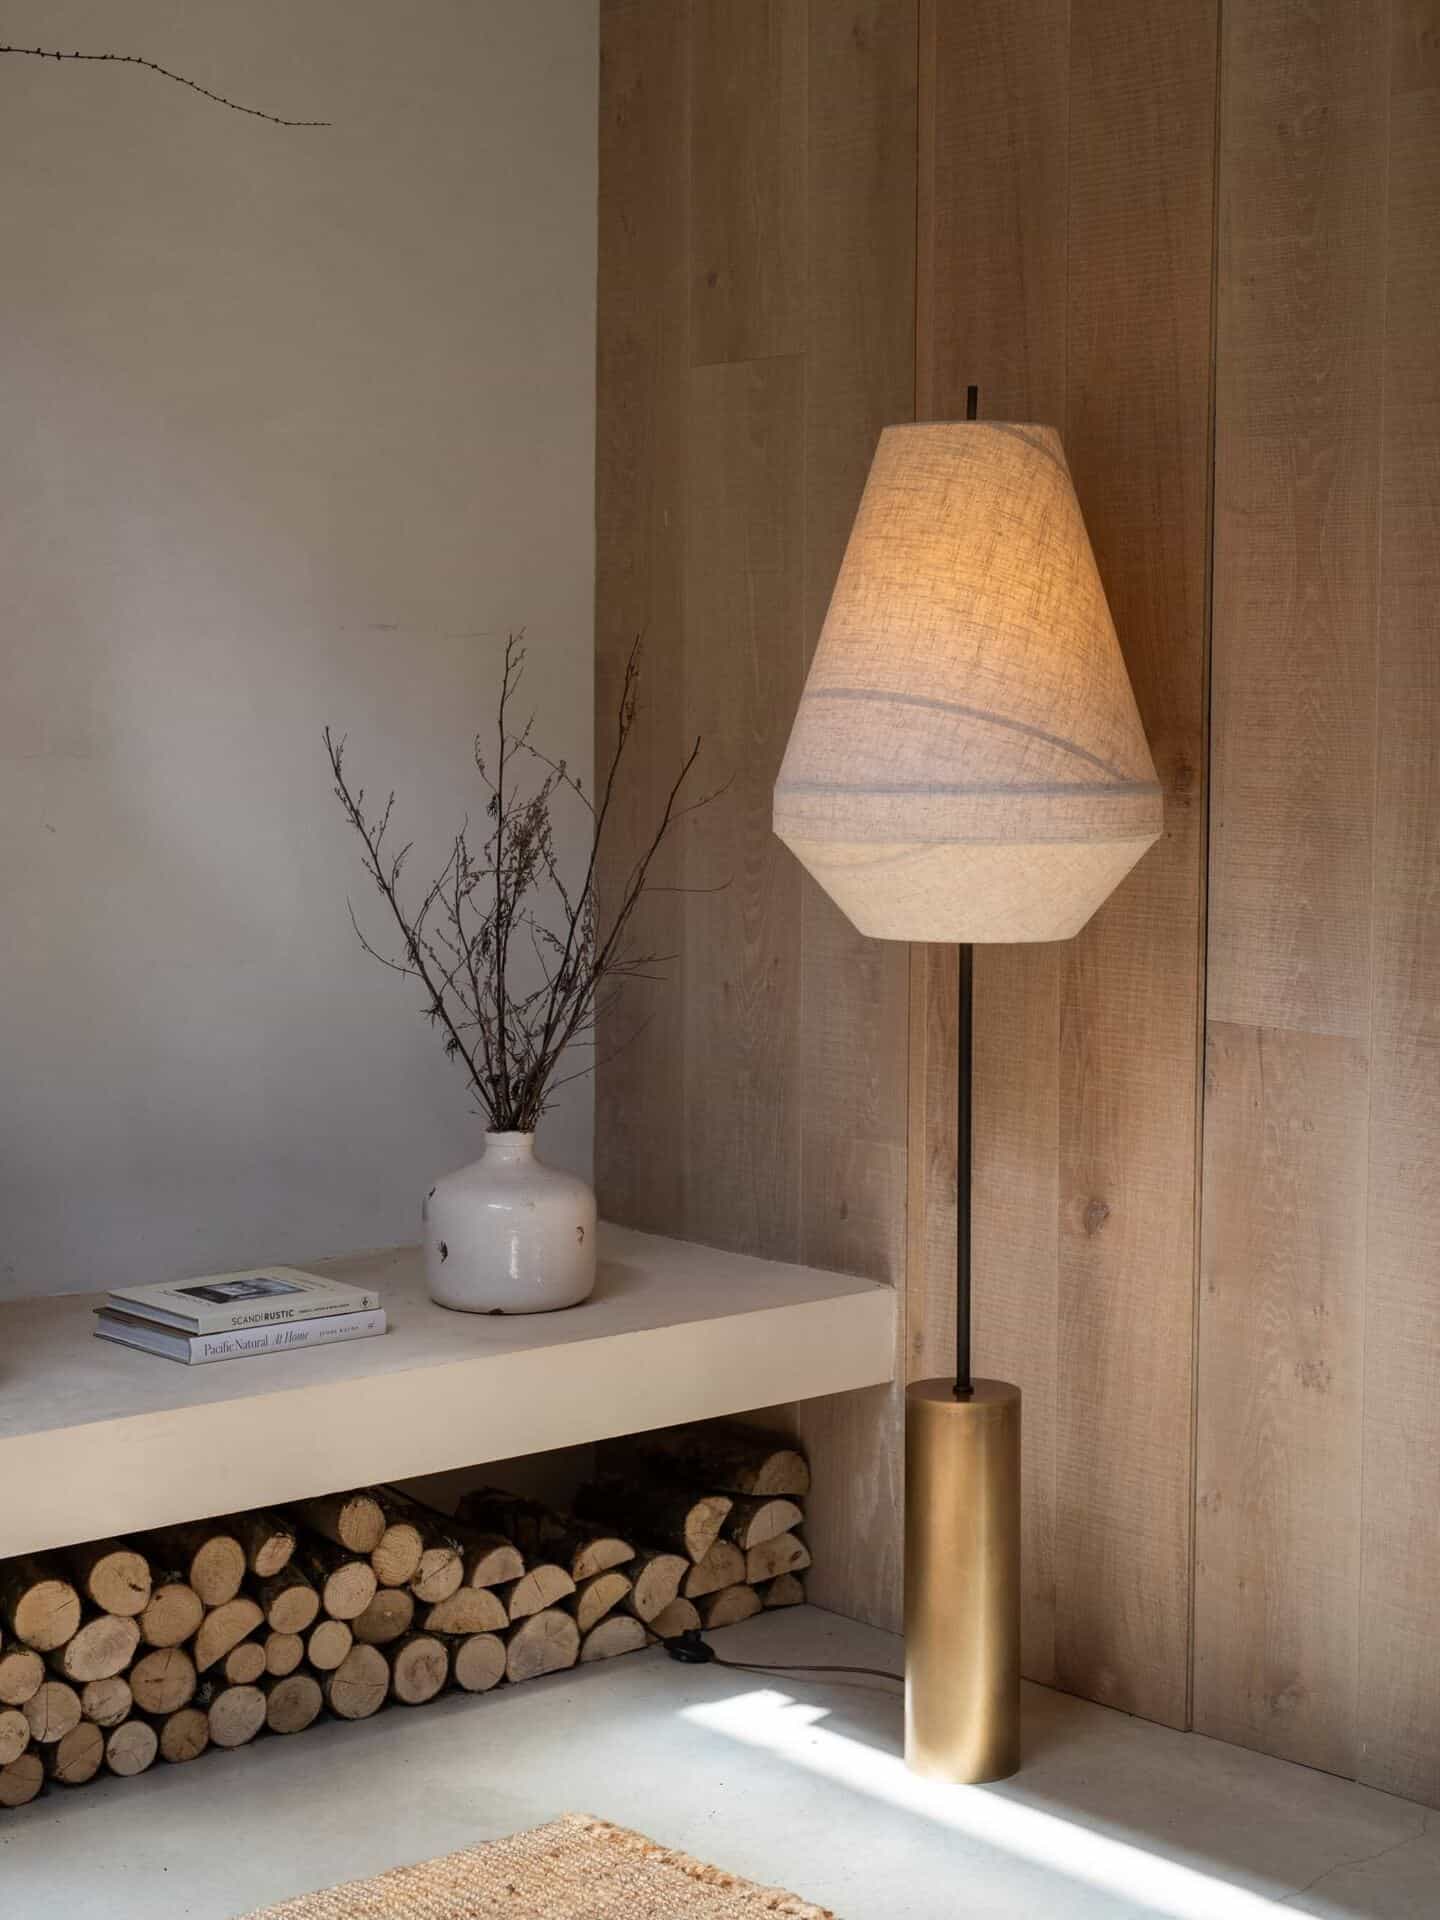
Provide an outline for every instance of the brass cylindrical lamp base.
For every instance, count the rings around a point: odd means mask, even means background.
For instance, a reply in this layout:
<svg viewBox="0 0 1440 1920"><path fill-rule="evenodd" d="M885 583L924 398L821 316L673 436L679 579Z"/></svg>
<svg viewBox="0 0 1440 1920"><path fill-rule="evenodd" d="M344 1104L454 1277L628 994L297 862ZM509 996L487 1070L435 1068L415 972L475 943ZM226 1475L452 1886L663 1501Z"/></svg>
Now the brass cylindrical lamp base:
<svg viewBox="0 0 1440 1920"><path fill-rule="evenodd" d="M954 1783L974 1784L1008 1777L1020 1766L1020 1488L1021 1394L1009 1383L977 1379L970 1398L955 1399L952 1379L915 1382L907 1390L905 1576L906 1762L918 1774Z"/></svg>

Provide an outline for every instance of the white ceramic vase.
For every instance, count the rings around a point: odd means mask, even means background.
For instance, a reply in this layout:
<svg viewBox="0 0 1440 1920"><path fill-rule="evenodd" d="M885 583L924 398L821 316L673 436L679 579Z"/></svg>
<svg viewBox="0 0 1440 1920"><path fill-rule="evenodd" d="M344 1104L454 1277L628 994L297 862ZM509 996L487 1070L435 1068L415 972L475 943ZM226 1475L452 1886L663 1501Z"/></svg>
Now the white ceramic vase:
<svg viewBox="0 0 1440 1920"><path fill-rule="evenodd" d="M470 1313L515 1314L551 1311L577 1305L589 1297L595 1282L596 1203L593 1189L572 1174L543 1165L535 1156L533 1133L488 1133L483 1158L436 1181L423 1206L425 1267L430 1297L441 1306Z"/></svg>

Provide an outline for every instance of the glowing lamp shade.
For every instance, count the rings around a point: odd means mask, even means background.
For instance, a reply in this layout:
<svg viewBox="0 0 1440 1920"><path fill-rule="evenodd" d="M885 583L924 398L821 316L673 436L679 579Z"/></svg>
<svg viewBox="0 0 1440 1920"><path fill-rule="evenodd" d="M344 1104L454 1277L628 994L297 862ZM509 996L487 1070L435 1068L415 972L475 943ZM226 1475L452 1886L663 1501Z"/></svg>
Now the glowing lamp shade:
<svg viewBox="0 0 1440 1920"><path fill-rule="evenodd" d="M965 422L891 427L882 434L774 791L774 830L861 932L885 939L955 943L1059 940L1075 934L1161 833L1161 794L1059 437L1047 426Z"/></svg>

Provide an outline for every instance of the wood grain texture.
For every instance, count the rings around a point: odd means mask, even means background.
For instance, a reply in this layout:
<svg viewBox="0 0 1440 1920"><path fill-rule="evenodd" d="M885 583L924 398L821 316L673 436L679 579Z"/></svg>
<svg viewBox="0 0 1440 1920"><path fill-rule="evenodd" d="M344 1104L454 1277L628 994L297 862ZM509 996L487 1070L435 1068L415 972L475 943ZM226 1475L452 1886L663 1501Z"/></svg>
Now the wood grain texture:
<svg viewBox="0 0 1440 1920"><path fill-rule="evenodd" d="M807 0L693 0L690 55L693 122L690 165L694 234L691 280L692 352L696 366L804 352L806 331L806 100Z"/></svg>
<svg viewBox="0 0 1440 1920"><path fill-rule="evenodd" d="M685 841L686 1065L683 1151L687 1177L685 1233L702 1241L791 1260L800 1258L800 1025L801 959L800 870L770 830L771 792L803 679L804 649L802 607L804 362L797 355L695 369L690 389L688 523L685 703L689 729L705 737L711 762L730 783L722 799L692 819Z"/></svg>
<svg viewBox="0 0 1440 1920"><path fill-rule="evenodd" d="M609 7L602 12L602 253L600 453L601 588L597 645L612 684L631 628L669 620L642 793L624 817L619 847L636 837L655 782L688 731L704 734L707 781L733 777L725 799L693 824L675 880L698 890L660 902L657 937L682 954L678 979L651 1000L657 1016L636 1048L600 1072L596 1157L603 1211L696 1238L899 1281L904 1244L906 959L903 950L859 941L770 834L770 789L879 428L913 410L916 0L756 0L741 7L698 0L684 7ZM897 1398L883 1390L777 1410L817 1462L817 1487L806 1518L827 1603L892 1626L899 1618L900 1421Z"/></svg>
<svg viewBox="0 0 1440 1920"><path fill-rule="evenodd" d="M1374 1785L1440 1806L1440 1345L1440 806L1440 652L1436 643L1436 609L1440 604L1440 155L1440 7L1435 0L1399 0L1392 10L1385 375L1381 497L1382 576L1379 641L1373 951L1372 1080L1366 1301L1360 1672L1357 1751L1359 1776Z"/></svg>
<svg viewBox="0 0 1440 1920"><path fill-rule="evenodd" d="M1188 1713L1192 1395L1204 854L1212 226L1218 23L1214 1L1176 0L1138 10L1126 0L1077 0L1071 22L1067 451L1165 796L1166 835L1064 953L1061 988L1059 1336L1057 1418L1057 1677L1064 1687L1176 1726Z"/></svg>
<svg viewBox="0 0 1440 1920"><path fill-rule="evenodd" d="M916 0L848 0L810 7L807 72L808 136L806 206L810 269L806 298L804 622L807 663L815 645L879 431L913 413L915 384ZM807 1262L904 1284L906 1206L908 961L903 945L865 940L802 871L801 1246ZM808 1506L807 1531L817 1559L811 1598L878 1625L898 1630L901 1614L904 1396L898 1388L797 1405L789 1421L800 1443L824 1467Z"/></svg>
<svg viewBox="0 0 1440 1920"><path fill-rule="evenodd" d="M1385 291L1384 204L1388 0L1335 0L1307 9L1286 0L1251 0L1226 10L1216 379L1214 733L1209 992L1212 1020L1363 1037L1368 1025L1378 494Z"/></svg>
<svg viewBox="0 0 1440 1920"><path fill-rule="evenodd" d="M1062 425L1065 419L1069 68L1067 0L994 0L961 9L925 0L920 15L920 144L916 411L923 418L964 418L967 386L977 385L981 416ZM975 971L974 1156L974 1353L979 1372L1019 1383L1024 1397L1022 1665L1028 1678L1048 1683L1055 1678L1055 1414L1058 1235L1058 948L1043 945L977 950ZM956 1171L956 956L951 948L915 948L912 967L908 1372L911 1379L941 1374L953 1364Z"/></svg>
<svg viewBox="0 0 1440 1920"><path fill-rule="evenodd" d="M846 0L811 8L809 31L807 217L810 251L805 366L804 628L806 664L814 650L880 430L913 414L915 381L916 16L914 0ZM802 1237L805 1260L900 1283L903 1274L906 1130L905 1054L909 988L906 950L898 943L864 940L802 870L804 985L802 1000Z"/></svg>
<svg viewBox="0 0 1440 1920"><path fill-rule="evenodd" d="M1355 1771L1366 1154L1369 1083L1366 1051L1352 1039L1211 1023L1207 1060L1204 1246L1198 1388L1203 1415L1198 1439L1194 1721L1202 1731L1338 1773Z"/></svg>
<svg viewBox="0 0 1440 1920"><path fill-rule="evenodd" d="M645 647L640 713L600 871L602 903L617 896L644 835L649 836L690 741L684 735L683 688L686 446L689 369L688 9L682 0L603 0L601 33L596 519L596 765L608 766L626 660L637 636ZM656 891L636 916L637 947L675 956L663 985L631 985L599 1026L595 1183L602 1216L651 1231L683 1231L684 1162L673 1148L684 1093L683 899L677 892ZM681 845L677 842L657 860L656 885L671 888L681 880Z"/></svg>

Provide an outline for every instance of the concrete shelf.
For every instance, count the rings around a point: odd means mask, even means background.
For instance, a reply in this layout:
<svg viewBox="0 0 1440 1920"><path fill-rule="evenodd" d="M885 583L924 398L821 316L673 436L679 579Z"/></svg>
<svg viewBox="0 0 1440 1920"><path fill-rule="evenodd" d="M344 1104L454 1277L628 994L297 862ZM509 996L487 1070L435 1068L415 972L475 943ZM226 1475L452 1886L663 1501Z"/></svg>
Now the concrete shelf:
<svg viewBox="0 0 1440 1920"><path fill-rule="evenodd" d="M895 1366L896 1297L892 1289L867 1281L602 1225L598 1288L585 1306L547 1315L503 1318L454 1314L428 1302L418 1249L403 1248L315 1263L321 1271L378 1287L392 1328L384 1338L190 1368L93 1338L94 1294L31 1299L0 1307L0 1557L359 1485L425 1474L671 1424L889 1382Z"/></svg>

